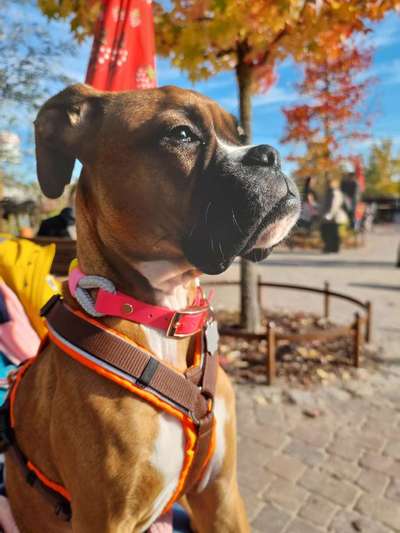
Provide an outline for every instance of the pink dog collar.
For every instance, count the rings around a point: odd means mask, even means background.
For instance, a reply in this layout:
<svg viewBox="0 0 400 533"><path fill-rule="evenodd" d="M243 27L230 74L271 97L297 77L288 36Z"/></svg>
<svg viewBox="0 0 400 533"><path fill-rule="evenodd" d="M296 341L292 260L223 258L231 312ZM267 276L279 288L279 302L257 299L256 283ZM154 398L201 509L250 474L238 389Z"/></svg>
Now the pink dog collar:
<svg viewBox="0 0 400 533"><path fill-rule="evenodd" d="M94 303L94 308L98 316L105 315L119 317L157 329L161 330L169 337L183 337L193 335L203 328L207 320L209 313L209 302L203 295L202 290L198 288L194 303L189 307L179 311L174 311L167 308L148 304L118 291L112 292L99 287ZM69 290L76 299L76 294L83 280L87 279L91 276L85 276L77 266L70 271L68 282Z"/></svg>

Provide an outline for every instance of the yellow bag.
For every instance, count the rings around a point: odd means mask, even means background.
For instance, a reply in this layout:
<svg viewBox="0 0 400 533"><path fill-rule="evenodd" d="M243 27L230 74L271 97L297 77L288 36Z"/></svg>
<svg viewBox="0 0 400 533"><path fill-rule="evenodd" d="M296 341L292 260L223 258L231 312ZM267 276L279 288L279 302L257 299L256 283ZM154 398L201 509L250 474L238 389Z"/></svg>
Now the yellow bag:
<svg viewBox="0 0 400 533"><path fill-rule="evenodd" d="M55 255L55 244L42 246L25 239L11 237L2 235L0 239L0 275L8 286L13 290L19 299L33 327L42 339L46 333L45 324L39 313L42 306L48 301L51 296L60 292L61 286L49 272Z"/></svg>

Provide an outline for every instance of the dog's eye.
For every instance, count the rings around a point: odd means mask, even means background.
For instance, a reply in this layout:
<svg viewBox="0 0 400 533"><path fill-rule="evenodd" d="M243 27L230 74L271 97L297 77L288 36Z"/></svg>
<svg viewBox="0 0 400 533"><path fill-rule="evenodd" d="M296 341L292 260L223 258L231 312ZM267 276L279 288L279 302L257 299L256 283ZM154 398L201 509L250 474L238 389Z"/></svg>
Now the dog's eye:
<svg viewBox="0 0 400 533"><path fill-rule="evenodd" d="M190 143L194 142L198 140L198 138L189 127L185 126L179 126L172 129L169 134L169 137L177 141L186 143Z"/></svg>

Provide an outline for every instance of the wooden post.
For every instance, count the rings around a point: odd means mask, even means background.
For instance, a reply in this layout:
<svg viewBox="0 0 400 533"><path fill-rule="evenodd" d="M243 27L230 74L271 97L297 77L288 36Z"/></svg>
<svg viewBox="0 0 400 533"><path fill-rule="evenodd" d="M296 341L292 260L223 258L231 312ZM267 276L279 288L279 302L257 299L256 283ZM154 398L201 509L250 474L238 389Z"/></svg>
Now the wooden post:
<svg viewBox="0 0 400 533"><path fill-rule="evenodd" d="M261 276L262 275L258 274L257 279L257 294L258 304L261 309L261 294L262 290L261 283Z"/></svg>
<svg viewBox="0 0 400 533"><path fill-rule="evenodd" d="M366 305L367 314L366 319L365 340L367 343L371 342L372 336L372 304L369 300L368 302L367 300Z"/></svg>
<svg viewBox="0 0 400 533"><path fill-rule="evenodd" d="M274 382L276 375L276 340L275 323L268 321L267 326L267 351L266 366L267 384L270 385Z"/></svg>
<svg viewBox="0 0 400 533"><path fill-rule="evenodd" d="M353 363L354 367L358 368L360 364L360 358L362 351L363 347L363 343L364 337L363 339L362 324L362 319L358 311L355 315L355 320L353 328L354 328L354 344L353 359Z"/></svg>
<svg viewBox="0 0 400 533"><path fill-rule="evenodd" d="M328 319L330 314L330 293L329 295L330 286L329 282L325 281L324 286L324 316L327 320Z"/></svg>

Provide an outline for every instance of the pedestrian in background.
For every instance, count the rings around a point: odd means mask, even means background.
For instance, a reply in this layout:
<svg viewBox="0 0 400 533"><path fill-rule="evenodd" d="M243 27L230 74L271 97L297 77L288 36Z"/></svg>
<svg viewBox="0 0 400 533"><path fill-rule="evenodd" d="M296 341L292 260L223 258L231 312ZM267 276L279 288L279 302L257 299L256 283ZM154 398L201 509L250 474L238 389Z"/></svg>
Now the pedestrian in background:
<svg viewBox="0 0 400 533"><path fill-rule="evenodd" d="M302 208L300 218L298 225L301 228L303 228L308 231L311 231L319 217L319 210L318 197L314 187L315 182L315 178L311 176L306 178L303 191L302 202Z"/></svg>
<svg viewBox="0 0 400 533"><path fill-rule="evenodd" d="M349 172L344 175L340 185L341 190L344 195L344 207L347 213L349 218L349 222L351 229L358 231L359 227L359 223L361 219L358 215L359 215L359 206L361 195L360 185L357 178L355 172Z"/></svg>
<svg viewBox="0 0 400 533"><path fill-rule="evenodd" d="M340 229L348 224L349 219L345 210L345 204L343 192L339 188L339 181L336 179L331 179L326 192L322 208L321 235L324 244L323 253L335 253L339 252L341 243Z"/></svg>

